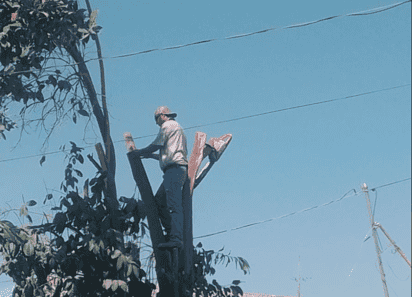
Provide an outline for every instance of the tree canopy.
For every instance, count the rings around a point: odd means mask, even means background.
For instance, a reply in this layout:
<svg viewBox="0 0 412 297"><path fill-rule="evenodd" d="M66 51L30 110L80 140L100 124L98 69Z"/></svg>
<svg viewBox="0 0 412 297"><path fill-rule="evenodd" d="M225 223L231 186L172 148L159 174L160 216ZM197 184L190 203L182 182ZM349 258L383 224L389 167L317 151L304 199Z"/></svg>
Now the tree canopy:
<svg viewBox="0 0 412 297"><path fill-rule="evenodd" d="M50 133L54 124L69 115L76 124L78 115L89 116L89 92L84 92L82 78L79 74L73 56L82 57L81 52L91 37L95 39L97 32L102 28L96 25L96 11L88 17L85 9L79 9L77 1L67 0L21 0L17 1L1 1L0 7L0 60L2 68L0 72L0 109L13 101L24 103L21 113L22 118L40 102L42 109L41 116L35 120ZM48 127L46 119L54 114L53 120Z"/></svg>

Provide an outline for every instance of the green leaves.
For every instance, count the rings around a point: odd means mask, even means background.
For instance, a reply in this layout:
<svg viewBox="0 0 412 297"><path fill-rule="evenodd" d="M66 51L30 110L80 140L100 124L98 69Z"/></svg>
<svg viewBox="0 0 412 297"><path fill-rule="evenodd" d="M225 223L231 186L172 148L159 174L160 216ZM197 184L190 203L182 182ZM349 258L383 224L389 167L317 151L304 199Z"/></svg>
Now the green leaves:
<svg viewBox="0 0 412 297"><path fill-rule="evenodd" d="M238 286L230 286L230 288L232 291L233 296L240 296L238 295L242 296L243 294L243 293L242 289Z"/></svg>
<svg viewBox="0 0 412 297"><path fill-rule="evenodd" d="M103 241L99 239L100 240L91 239L88 243L88 250L93 252L94 254L98 254L100 250L104 250L105 248L104 242Z"/></svg>
<svg viewBox="0 0 412 297"><path fill-rule="evenodd" d="M119 280L118 283L119 281L119 285L122 290L126 292L129 292L128 288L128 284L127 286L126 282Z"/></svg>
<svg viewBox="0 0 412 297"><path fill-rule="evenodd" d="M241 257L236 257L230 256L230 254L222 254L223 248L216 252L212 250L207 251L202 248L202 244L199 242L196 246L193 260L194 264L194 269L193 269L196 286L195 291L204 295L223 296L239 296L243 294L242 290L238 285L242 282L239 280L233 280L231 286L221 286L215 279L210 284L206 279L206 275L211 275L215 274L215 269L211 264L223 264L227 266L230 262L235 262L237 266L239 264L243 272L248 271L249 265L246 260Z"/></svg>
<svg viewBox="0 0 412 297"><path fill-rule="evenodd" d="M70 154L74 154L75 155L79 152L81 152L84 148L77 147L77 146L74 142L70 141L70 142L72 146L71 151L70 149Z"/></svg>
<svg viewBox="0 0 412 297"><path fill-rule="evenodd" d="M109 290L112 284L112 280L111 279L107 279L103 281L103 288L106 288L104 289Z"/></svg>
<svg viewBox="0 0 412 297"><path fill-rule="evenodd" d="M49 75L48 80L45 82L48 84L54 85L52 86L55 87L57 86L57 80L53 75Z"/></svg>
<svg viewBox="0 0 412 297"><path fill-rule="evenodd" d="M53 225L54 223L55 227L56 232L61 233L63 233L67 219L67 218L66 214L60 212L56 214L53 220Z"/></svg>
<svg viewBox="0 0 412 297"><path fill-rule="evenodd" d="M82 109L78 110L78 113L83 116L88 117L90 116L88 112L85 110Z"/></svg>
<svg viewBox="0 0 412 297"><path fill-rule="evenodd" d="M45 199L43 203L44 205L49 199L50 201L53 197L53 195L52 194L47 194Z"/></svg>
<svg viewBox="0 0 412 297"><path fill-rule="evenodd" d="M26 205L25 204L21 206L20 209L20 216L27 216L28 214L28 209Z"/></svg>
<svg viewBox="0 0 412 297"><path fill-rule="evenodd" d="M95 16L88 20L84 14L84 10L79 10L75 1L67 0L35 0L31 1L15 0L10 6L4 1L0 1L0 13L1 17L0 28L0 62L2 66L0 85L0 98L10 94L13 101L22 101L26 106L30 99L41 103L51 99L55 102L56 109L49 108L43 112L47 116L56 113L58 118L63 115L61 102L65 100L69 92L76 93L80 78L71 75L76 72L66 71L54 74L49 74L56 71L42 68L48 63L43 63L44 59L55 58L54 52L57 48L63 56L69 56L63 49L80 45L80 40L84 34L90 35L89 27L91 23L95 29ZM27 84L27 79L38 79L35 69L42 70L42 74L49 79L42 81L32 81L32 85ZM43 90L43 84L47 84L49 88ZM0 138L5 134L1 133ZM3 100L0 99L0 105Z"/></svg>
<svg viewBox="0 0 412 297"><path fill-rule="evenodd" d="M107 290L111 289L113 292L117 290L119 288L123 290L125 292L129 292L128 286L127 283L121 280L117 280L107 279L103 281L103 288L105 288Z"/></svg>
<svg viewBox="0 0 412 297"><path fill-rule="evenodd" d="M137 279L138 277L139 279L140 272L138 267L136 266L132 266L133 273Z"/></svg>
<svg viewBox="0 0 412 297"><path fill-rule="evenodd" d="M112 259L116 259L117 258L121 255L122 255L121 251L119 250L115 250L113 254L111 256Z"/></svg>
<svg viewBox="0 0 412 297"><path fill-rule="evenodd" d="M31 241L29 241L25 243L23 247L23 251L25 255L29 257L30 256L34 255L34 247Z"/></svg>
<svg viewBox="0 0 412 297"><path fill-rule="evenodd" d="M65 192L60 198L58 210L51 222L37 228L37 234L31 233L27 236L17 228L10 227L0 221L0 249L3 245L2 240L7 237L10 242L14 236L25 239L7 246L10 252L8 260L17 262L9 266L10 274L23 280L15 286L19 290L26 287L30 284L34 289L32 296L38 296L42 295L35 289L40 287L52 297L57 287L64 296L78 296L77 292L84 292L91 296L122 296L126 293L135 289L140 294L141 287L145 287L149 293L153 285L142 281L146 274L144 270L140 268L138 243L129 241L127 246L123 245L128 239L125 231L130 229L134 222L133 217L125 214L126 205L133 216L138 214L139 203L133 199L128 200L121 209L109 210L104 200L98 201L80 193L78 189ZM78 163L84 161L81 156L82 149L72 142L72 152L68 155L69 160L67 176L82 178L83 173L74 167L74 159ZM90 194L101 194L104 183L105 174L99 172L96 179L90 182L93 188ZM28 215L29 208L38 205L35 200L27 200L21 209L23 215ZM40 236L44 236L49 230L53 235L53 240L40 240ZM51 194L47 194L43 197L44 203L56 197ZM89 189L89 184L87 180L83 188ZM4 270L0 263L0 273ZM97 288L94 284L101 284ZM15 258L9 257L18 254ZM142 293L141 296L150 296ZM55 288L52 290L52 282Z"/></svg>
<svg viewBox="0 0 412 297"><path fill-rule="evenodd" d="M71 83L67 80L59 80L57 83L57 85L58 89L67 91L71 91L70 90L72 87Z"/></svg>
<svg viewBox="0 0 412 297"><path fill-rule="evenodd" d="M27 202L27 204L29 207L34 206L38 203L34 200L31 200Z"/></svg>
<svg viewBox="0 0 412 297"><path fill-rule="evenodd" d="M124 263L125 265L126 260L125 256L122 255L117 258L117 262L116 267L118 271L123 268Z"/></svg>
<svg viewBox="0 0 412 297"><path fill-rule="evenodd" d="M217 289L220 290L223 288L217 283L218 282L214 279L213 279L212 283L215 287L216 286Z"/></svg>
<svg viewBox="0 0 412 297"><path fill-rule="evenodd" d="M91 12L89 20L89 29L94 29L92 28L96 26L96 20L98 12L99 11L95 10Z"/></svg>

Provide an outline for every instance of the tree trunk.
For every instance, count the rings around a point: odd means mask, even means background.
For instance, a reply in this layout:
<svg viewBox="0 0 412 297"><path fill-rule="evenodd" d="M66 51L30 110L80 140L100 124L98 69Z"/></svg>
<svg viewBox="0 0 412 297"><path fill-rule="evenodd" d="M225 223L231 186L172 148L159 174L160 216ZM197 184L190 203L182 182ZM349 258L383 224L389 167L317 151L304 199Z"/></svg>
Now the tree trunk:
<svg viewBox="0 0 412 297"><path fill-rule="evenodd" d="M108 169L107 180L107 187L106 191L107 197L111 210L118 210L118 205L115 179L116 163L115 152L113 142L110 135L109 124L107 116L104 115L97 98L97 94L93 84L91 76L80 52L76 46L67 45L65 47L67 51L77 64L79 69L78 74L80 76L85 87L91 104L93 113L96 118L99 128L106 150L105 154L106 160L106 165Z"/></svg>
<svg viewBox="0 0 412 297"><path fill-rule="evenodd" d="M141 160L139 154L132 151L127 154L132 171L133 176L140 193L145 206L149 227L149 231L156 262L156 272L159 284L160 293L164 296L169 292L173 292L173 288L172 267L170 267L169 258L170 257L169 253L158 249L157 246L165 240L160 222L156 203L155 202L153 192L149 181Z"/></svg>
<svg viewBox="0 0 412 297"><path fill-rule="evenodd" d="M100 73L100 77L102 104L102 112L106 129L105 134L109 137L104 140L106 154L105 152L105 159L106 165L113 178L113 182L111 183L108 182L108 187L115 187L114 178L115 177L116 165L115 153L113 143L110 136L110 126L107 107L106 98L105 75L104 67L101 48L99 38L100 37L96 34L94 38L96 44L97 52L99 60ZM92 13L92 9L89 0L86 0L86 5L90 16ZM116 194L116 192L110 194Z"/></svg>

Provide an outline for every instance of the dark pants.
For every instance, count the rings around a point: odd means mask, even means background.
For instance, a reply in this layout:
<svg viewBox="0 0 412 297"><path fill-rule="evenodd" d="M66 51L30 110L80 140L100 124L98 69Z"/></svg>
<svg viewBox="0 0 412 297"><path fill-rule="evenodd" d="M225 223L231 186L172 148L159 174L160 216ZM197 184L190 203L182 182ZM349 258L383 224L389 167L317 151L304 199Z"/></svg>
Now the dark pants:
<svg viewBox="0 0 412 297"><path fill-rule="evenodd" d="M183 207L182 200L183 186L187 178L187 166L181 166L178 165L169 167L164 171L162 187L165 189L160 189L160 195L156 195L156 203L158 207L160 219L165 230L168 238L165 238L169 241L183 241Z"/></svg>

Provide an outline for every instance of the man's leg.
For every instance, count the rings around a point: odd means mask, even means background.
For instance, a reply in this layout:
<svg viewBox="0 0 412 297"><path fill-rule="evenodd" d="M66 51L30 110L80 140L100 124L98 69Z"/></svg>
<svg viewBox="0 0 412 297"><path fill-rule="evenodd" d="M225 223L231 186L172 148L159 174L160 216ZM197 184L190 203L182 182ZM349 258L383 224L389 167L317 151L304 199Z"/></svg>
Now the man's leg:
<svg viewBox="0 0 412 297"><path fill-rule="evenodd" d="M182 166L177 166L169 169L165 171L163 184L165 189L166 195L166 201L170 219L170 245L176 244L177 245L181 245L183 240L183 216L182 193L182 189L183 185L187 178L187 168ZM166 232L168 228L166 226Z"/></svg>
<svg viewBox="0 0 412 297"><path fill-rule="evenodd" d="M170 237L171 227L171 221L170 214L169 210L167 206L166 193L164 186L164 182L163 181L157 192L155 196L155 200L160 220L165 232L166 232L166 241L169 241Z"/></svg>

